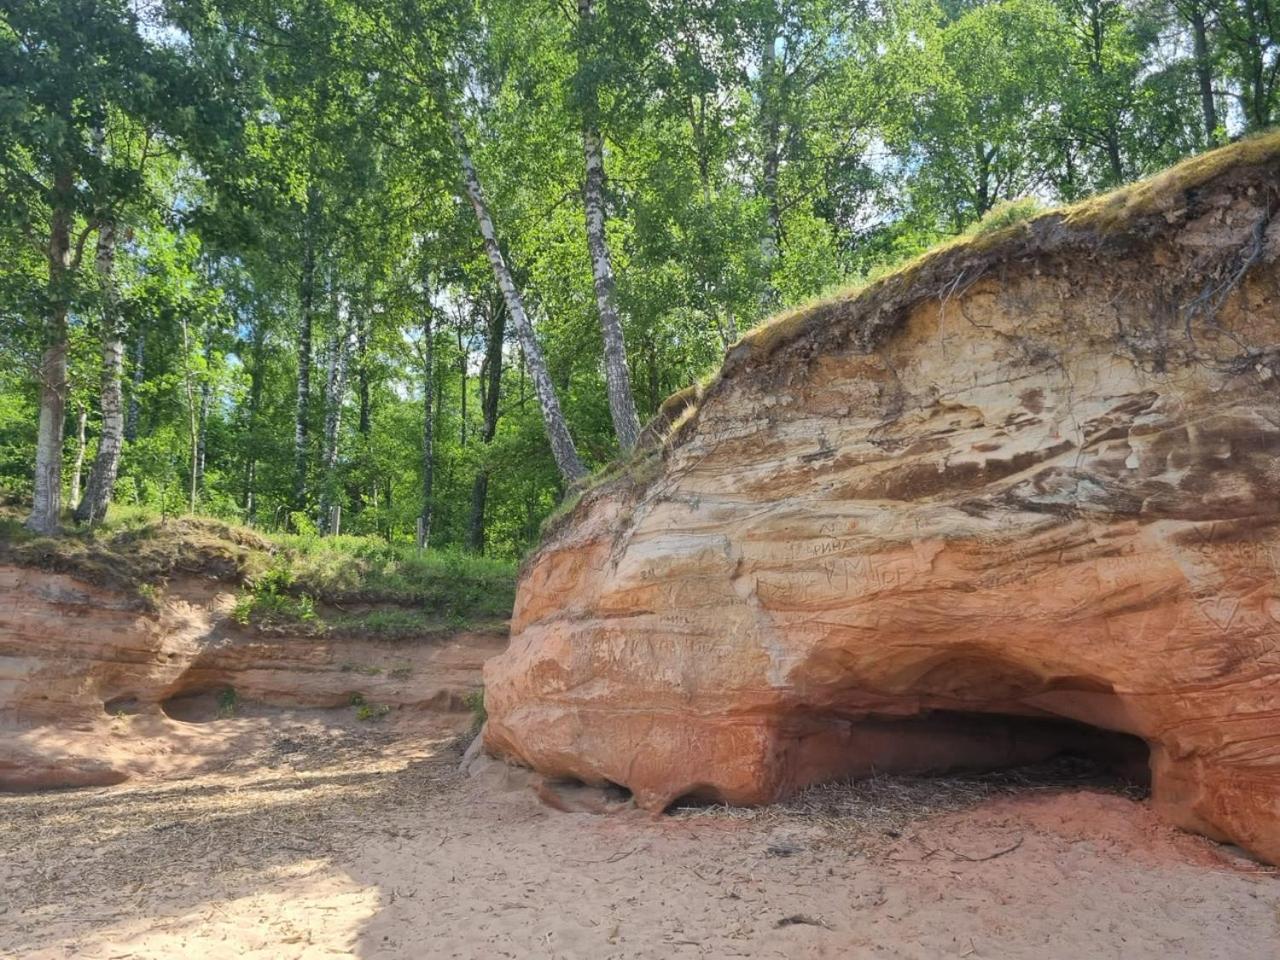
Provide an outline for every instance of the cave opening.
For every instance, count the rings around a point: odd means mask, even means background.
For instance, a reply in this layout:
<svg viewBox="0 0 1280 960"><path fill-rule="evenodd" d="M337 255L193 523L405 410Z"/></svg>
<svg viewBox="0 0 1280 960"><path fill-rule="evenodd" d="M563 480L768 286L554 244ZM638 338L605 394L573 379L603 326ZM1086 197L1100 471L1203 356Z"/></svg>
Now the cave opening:
<svg viewBox="0 0 1280 960"><path fill-rule="evenodd" d="M851 738L861 758L853 773L924 776L961 774L978 775L1009 774L1005 779L1035 788L1075 781L1083 785L1144 795L1150 788L1150 748L1144 738L1063 717L937 709L909 718L869 719L853 722Z"/></svg>
<svg viewBox="0 0 1280 960"><path fill-rule="evenodd" d="M994 713L935 708L911 717L812 715L801 722L791 797L811 787L846 785L855 792L876 792L880 785L896 782L902 795L916 798L923 814L935 805L931 791L979 796L1041 791L1089 789L1143 800L1150 795L1150 745L1140 737L1074 720L1037 713ZM724 799L715 787L704 784L689 789L667 807L669 812L722 804Z"/></svg>
<svg viewBox="0 0 1280 960"><path fill-rule="evenodd" d="M169 719L185 723L200 724L228 718L235 714L238 699L234 688L224 684L213 684L194 687L182 690L161 701L159 705L162 712Z"/></svg>

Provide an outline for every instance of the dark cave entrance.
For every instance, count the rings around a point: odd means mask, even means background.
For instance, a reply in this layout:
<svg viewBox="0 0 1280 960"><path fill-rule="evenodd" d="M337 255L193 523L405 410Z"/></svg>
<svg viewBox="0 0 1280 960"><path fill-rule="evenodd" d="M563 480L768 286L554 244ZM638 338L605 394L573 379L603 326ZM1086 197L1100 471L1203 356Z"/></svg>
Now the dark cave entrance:
<svg viewBox="0 0 1280 960"><path fill-rule="evenodd" d="M781 801L785 809L797 796L816 790L846 789L864 797L885 790L914 798L923 816L938 806L951 807L950 793L973 797L1085 789L1113 793L1137 800L1150 796L1150 746L1140 737L1074 720L1038 713L996 713L936 708L911 717L810 715L797 725L795 787L792 796ZM667 812L718 805L725 800L713 786L696 786L667 806Z"/></svg>
<svg viewBox="0 0 1280 960"><path fill-rule="evenodd" d="M159 705L162 712L169 719L185 723L200 724L234 716L237 705L237 696L234 688L225 684L210 684L196 686L182 690L161 701Z"/></svg>
<svg viewBox="0 0 1280 960"><path fill-rule="evenodd" d="M1008 774L1009 783L1024 782L1029 788L1064 783L1064 771L1076 771L1071 778L1083 784L1144 794L1150 790L1150 747L1143 738L1061 717L937 709L905 719L869 719L853 722L852 739L865 758L864 771L853 770L854 775L898 774L916 776L965 774L990 775Z"/></svg>

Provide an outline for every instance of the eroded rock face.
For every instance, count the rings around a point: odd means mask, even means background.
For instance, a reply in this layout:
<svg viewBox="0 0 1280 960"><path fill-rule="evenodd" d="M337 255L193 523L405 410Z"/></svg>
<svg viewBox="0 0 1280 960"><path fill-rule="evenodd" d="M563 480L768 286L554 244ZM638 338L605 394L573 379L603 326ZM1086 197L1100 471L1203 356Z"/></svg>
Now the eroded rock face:
<svg viewBox="0 0 1280 960"><path fill-rule="evenodd" d="M114 784L135 776L187 776L250 750L270 731L270 724L247 719L265 711L338 710L349 713L355 695L378 708L396 708L391 720L417 734L464 732L473 721L465 698L477 688L481 663L503 645L501 633L461 633L431 643L283 635L265 636L239 627L230 616L236 596L223 584L197 580L173 582L153 610L144 609L136 599L59 574L0 564L0 791Z"/></svg>
<svg viewBox="0 0 1280 960"><path fill-rule="evenodd" d="M1060 719L1139 737L1149 747L1155 808L1172 821L1280 862L1280 224L1280 140L1269 152L1158 197L1117 226L1051 215L981 248L957 248L857 297L818 308L734 350L720 379L659 449L652 479L621 478L588 493L525 567L508 651L486 665L487 749L549 774L624 785L654 811L689 793L745 805L771 801L811 782L879 770L931 770L1025 760L1063 744Z"/></svg>

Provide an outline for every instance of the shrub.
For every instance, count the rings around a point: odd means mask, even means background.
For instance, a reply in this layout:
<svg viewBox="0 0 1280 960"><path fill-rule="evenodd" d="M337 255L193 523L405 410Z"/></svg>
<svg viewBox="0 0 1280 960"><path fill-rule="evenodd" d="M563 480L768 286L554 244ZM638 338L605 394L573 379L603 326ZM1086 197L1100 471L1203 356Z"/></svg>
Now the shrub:
<svg viewBox="0 0 1280 960"><path fill-rule="evenodd" d="M996 204L965 231L967 236L981 236L996 232L1033 218L1048 208L1039 200L1032 196L1024 196L1016 199L1001 201Z"/></svg>
<svg viewBox="0 0 1280 960"><path fill-rule="evenodd" d="M463 700L473 715L473 729L479 730L487 720L487 710L485 704L485 692L482 686L480 689L468 693Z"/></svg>
<svg viewBox="0 0 1280 960"><path fill-rule="evenodd" d="M389 705L362 703L356 707L356 718L361 721L367 722L381 719L386 716L392 711Z"/></svg>
<svg viewBox="0 0 1280 960"><path fill-rule="evenodd" d="M217 697L218 709L218 717L223 719L232 717L235 715L238 705L238 695L234 688L228 687L219 692Z"/></svg>

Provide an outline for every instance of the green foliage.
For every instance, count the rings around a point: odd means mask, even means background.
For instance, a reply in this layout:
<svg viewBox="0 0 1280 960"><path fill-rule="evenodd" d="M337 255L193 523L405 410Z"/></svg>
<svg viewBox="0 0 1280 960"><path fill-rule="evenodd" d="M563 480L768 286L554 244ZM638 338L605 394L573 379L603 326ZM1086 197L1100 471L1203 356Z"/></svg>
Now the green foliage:
<svg viewBox="0 0 1280 960"><path fill-rule="evenodd" d="M507 614L513 562L537 540L545 517L573 509L549 454L533 385L463 197L448 118L469 135L509 265L524 293L568 423L588 467L609 478L620 468L605 395L598 322L584 227L582 125L588 119L604 133L608 233L636 400L644 420L671 394L703 379L739 336L763 350L786 337L815 298L872 281L943 240L994 233L1034 213L1036 202L1075 201L1155 171L1224 137L1273 124L1278 106L1276 0L1138 3L1134 0L899 0L879 5L810 0L642 4L597 0L595 19L583 26L572 8L501 0L160 0L149 3L14 0L0 17L0 499L25 503L32 495L40 361L57 307L67 307L69 429L81 403L89 412L86 450L66 430L64 473L81 451L91 463L103 430L98 389L106 288L93 268L98 223L108 214L120 227L113 280L124 325L127 432L110 520L100 531L34 540L0 516L0 552L107 580L151 584L194 568L242 584L236 619L408 637ZM73 247L64 271L49 259L54 213L65 214ZM1143 202L1141 191L1096 202L1095 222L1120 219ZM423 616L333 610L333 603L420 607ZM425 492L424 427L430 399L431 492ZM430 516L430 551L412 546L418 517ZM1192 18L1204 13L1205 55L1196 57ZM329 507L337 505L344 537L328 537ZM1202 84L1217 126L1207 132Z"/></svg>
<svg viewBox="0 0 1280 960"><path fill-rule="evenodd" d="M0 560L73 573L91 581L131 590L150 603L158 601L162 584L174 576L202 575L241 585L230 616L241 625L298 625L312 632L371 633L389 638L432 637L472 624L488 625L509 616L514 596L514 563L457 550L417 552L412 546L359 536L263 535L247 528L199 517L163 520L143 509L116 510L106 523L94 529L56 538L38 537L27 533L13 513L0 511ZM372 609L363 613L321 613L321 605L386 605L392 609Z"/></svg>
<svg viewBox="0 0 1280 960"><path fill-rule="evenodd" d="M1047 209L1041 201L1034 197L1023 197L1012 200L1000 201L965 231L967 236L981 236L993 233L1026 221L1033 218Z"/></svg>
<svg viewBox="0 0 1280 960"><path fill-rule="evenodd" d="M350 698L350 705L354 708L356 719L363 722L375 721L383 718L391 712L391 707L387 705L382 705L369 702L362 693L354 693Z"/></svg>
<svg viewBox="0 0 1280 960"><path fill-rule="evenodd" d="M235 716L239 702L239 698L237 693L234 688L228 687L219 692L217 698L217 714L219 718L225 719Z"/></svg>
<svg viewBox="0 0 1280 960"><path fill-rule="evenodd" d="M377 721L387 716L391 711L391 706L383 704L382 705L376 704L362 703L356 707L356 719L363 722Z"/></svg>
<svg viewBox="0 0 1280 960"><path fill-rule="evenodd" d="M469 693L465 697L465 703L468 710L473 714L473 729L477 730L483 726L487 719L487 711L485 703L485 692L483 687Z"/></svg>
<svg viewBox="0 0 1280 960"><path fill-rule="evenodd" d="M501 618L508 615L513 597L513 568L511 562L455 550L417 552L410 544L388 544L371 537L349 536L329 537L278 535L274 539L288 558L291 589L306 592L328 603L386 603L412 605L443 616L459 614L471 617Z"/></svg>

